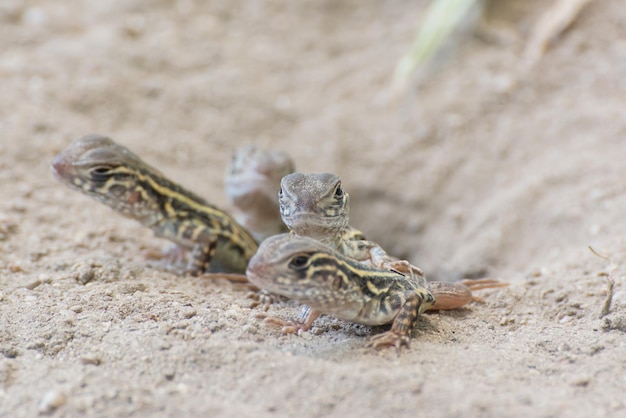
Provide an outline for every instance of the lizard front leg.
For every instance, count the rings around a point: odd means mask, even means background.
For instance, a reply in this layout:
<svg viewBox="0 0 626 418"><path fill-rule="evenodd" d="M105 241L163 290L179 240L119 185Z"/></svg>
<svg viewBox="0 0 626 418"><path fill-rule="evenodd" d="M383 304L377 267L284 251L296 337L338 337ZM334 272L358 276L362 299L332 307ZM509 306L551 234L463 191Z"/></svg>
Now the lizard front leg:
<svg viewBox="0 0 626 418"><path fill-rule="evenodd" d="M354 244L350 244L353 252L361 262L369 263L374 267L393 271L410 276L419 283L425 283L425 276L422 270L405 260L401 260L395 259L388 255L385 250L376 243L372 241L359 241Z"/></svg>
<svg viewBox="0 0 626 418"><path fill-rule="evenodd" d="M313 322L321 315L321 312L315 310L306 305L301 308L301 311L297 319L292 321L289 321L274 317L268 317L264 319L265 323L282 327L282 334L297 334L308 331L312 326Z"/></svg>

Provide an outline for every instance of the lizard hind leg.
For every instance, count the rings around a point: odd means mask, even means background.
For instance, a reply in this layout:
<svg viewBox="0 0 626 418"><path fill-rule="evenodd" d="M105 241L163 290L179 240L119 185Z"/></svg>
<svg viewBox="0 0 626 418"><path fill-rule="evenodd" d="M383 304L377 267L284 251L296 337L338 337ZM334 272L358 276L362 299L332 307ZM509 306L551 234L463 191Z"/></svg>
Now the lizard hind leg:
<svg viewBox="0 0 626 418"><path fill-rule="evenodd" d="M490 279L481 279L479 280L466 280L454 283L440 282L427 282L427 289L432 293L436 300L435 304L428 309L431 310L450 310L459 308L473 301L479 302L483 302L482 298L474 295L473 291L484 289L503 287L509 284Z"/></svg>
<svg viewBox="0 0 626 418"><path fill-rule="evenodd" d="M434 301L433 295L424 289L423 291L415 291L411 292L401 307L393 322L390 330L381 334L372 337L366 346L378 350L389 347L394 347L399 351L403 346L410 347L411 331L417 320L418 315L430 306Z"/></svg>
<svg viewBox="0 0 626 418"><path fill-rule="evenodd" d="M432 310L450 310L459 308L467 304L473 300L472 292L469 287L461 283L433 282L428 282L427 287L434 296L436 301L429 309Z"/></svg>
<svg viewBox="0 0 626 418"><path fill-rule="evenodd" d="M210 266L211 261L215 253L217 244L216 240L211 240L208 242L200 243L194 246L187 268L187 270L192 276L197 276L208 271Z"/></svg>

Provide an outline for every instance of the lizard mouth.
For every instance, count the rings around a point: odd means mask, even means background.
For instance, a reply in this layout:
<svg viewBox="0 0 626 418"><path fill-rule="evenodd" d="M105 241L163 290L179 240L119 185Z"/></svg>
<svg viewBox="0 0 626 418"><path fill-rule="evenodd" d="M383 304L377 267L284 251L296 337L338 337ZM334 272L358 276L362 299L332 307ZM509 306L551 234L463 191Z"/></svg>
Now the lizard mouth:
<svg viewBox="0 0 626 418"><path fill-rule="evenodd" d="M72 145L58 153L53 159L51 163L51 170L54 176L63 182L65 182L71 187L76 186L71 182L67 182L67 178L75 177L80 170L78 166L79 162L83 159L86 154L100 146L106 146L111 147L111 144L115 145L109 138L98 135L87 135L72 143Z"/></svg>
<svg viewBox="0 0 626 418"><path fill-rule="evenodd" d="M285 215L284 218L289 220L295 223L308 223L310 222L319 224L323 224L327 222L327 220L333 220L338 218L342 215L340 213L322 214L311 212L302 213L295 215Z"/></svg>
<svg viewBox="0 0 626 418"><path fill-rule="evenodd" d="M51 164L51 169L54 175L60 175L64 174L68 172L71 165L62 153L60 153L54 158Z"/></svg>
<svg viewBox="0 0 626 418"><path fill-rule="evenodd" d="M290 229L305 231L318 230L329 230L333 231L344 227L345 223L342 216L338 214L330 215L324 215L313 213L305 213L292 216L282 216L283 220Z"/></svg>
<svg viewBox="0 0 626 418"><path fill-rule="evenodd" d="M75 176L75 169L72 163L70 158L62 152L55 156L50 166L50 170L56 179L62 182L66 182L67 179ZM73 182L67 182L70 187L76 187L76 184Z"/></svg>

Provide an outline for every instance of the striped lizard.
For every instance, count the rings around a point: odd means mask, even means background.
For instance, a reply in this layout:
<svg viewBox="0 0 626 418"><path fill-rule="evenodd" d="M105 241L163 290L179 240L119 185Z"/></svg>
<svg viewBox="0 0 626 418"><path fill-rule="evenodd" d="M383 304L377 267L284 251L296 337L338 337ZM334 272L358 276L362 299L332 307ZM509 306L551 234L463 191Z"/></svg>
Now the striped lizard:
<svg viewBox="0 0 626 418"><path fill-rule="evenodd" d="M409 346L411 331L419 314L430 309L451 309L459 306L459 301L471 300L471 291L466 286L460 287L453 283L429 282L424 285L415 277L357 262L317 240L292 234L281 234L266 239L248 265L246 275L252 283L262 288L308 305L299 321L285 321L271 316L266 321L283 327L283 333L307 331L320 314L326 313L347 321L368 325L393 324L390 330L372 337L367 346L377 348Z"/></svg>
<svg viewBox="0 0 626 418"><path fill-rule="evenodd" d="M293 173L282 178L279 199L281 217L292 233L313 238L331 247L343 255L377 268L384 268L415 277L425 284L425 278L422 271L405 260L398 260L388 255L380 245L365 238L363 233L349 225L349 214L350 198L348 193L343 189L341 180L338 176L328 173L311 174ZM458 295L471 295L471 290L505 286L505 283L489 279L459 281L452 286L458 286ZM455 309L480 298L472 296L456 298L458 305L447 303L443 309Z"/></svg>
<svg viewBox="0 0 626 418"><path fill-rule="evenodd" d="M352 267L357 269L362 283L369 287L376 286L380 276L392 277L395 283L403 283L413 289L418 289L422 301L433 299L424 309L456 309L474 300L482 300L472 294L472 290L505 286L507 284L489 279L464 281L455 283L427 282L422 271L405 260L397 260L391 257L376 243L365 239L362 233L348 225L350 195L344 191L339 177L330 173L314 174L293 173L282 178L279 200L282 219L289 228L293 235L316 239L338 254L326 253L326 263L331 257L360 262ZM312 310L305 307L299 319L295 322L287 322L267 317L267 321L283 326L283 332L291 332L308 329L320 313L312 303ZM298 282L291 282L278 291L266 283L272 278L262 277L264 269L255 268L262 272L253 279L250 274L255 275L255 270L248 269L249 279L267 290L290 297L297 296ZM342 303L332 307L332 300L322 308L341 318ZM366 292L361 295L355 295L356 299L373 297ZM406 344L405 338L394 339L394 344ZM278 251L283 247L277 244L272 247L272 251ZM430 289L436 295L424 296ZM262 264L260 255L255 265ZM390 345L385 342L376 346ZM301 244L294 244L290 248L294 248ZM371 284L367 278L373 278ZM296 289L289 288L294 285Z"/></svg>
<svg viewBox="0 0 626 418"><path fill-rule="evenodd" d="M51 169L56 178L69 187L93 198L154 231L155 235L174 242L184 249L192 250L186 271L194 275L208 272L243 273L251 256L256 252L258 245L250 233L225 212L210 204L204 199L174 183L157 170L146 163L125 147L104 136L88 135L77 140L56 156L52 162Z"/></svg>

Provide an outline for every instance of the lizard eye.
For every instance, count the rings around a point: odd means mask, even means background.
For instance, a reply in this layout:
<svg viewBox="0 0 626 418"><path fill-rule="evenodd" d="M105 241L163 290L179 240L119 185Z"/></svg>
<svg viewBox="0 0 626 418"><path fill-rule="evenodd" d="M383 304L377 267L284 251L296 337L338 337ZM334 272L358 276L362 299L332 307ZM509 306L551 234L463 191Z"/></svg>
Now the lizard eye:
<svg viewBox="0 0 626 418"><path fill-rule="evenodd" d="M94 173L99 174L104 174L108 173L109 169L109 167L103 166L98 166L90 170Z"/></svg>
<svg viewBox="0 0 626 418"><path fill-rule="evenodd" d="M278 195L279 199L283 197L283 191L282 186L279 190Z"/></svg>
<svg viewBox="0 0 626 418"><path fill-rule="evenodd" d="M305 255L297 255L291 259L290 264L289 262L289 267L296 269L300 269L304 268L307 264L309 260L309 256Z"/></svg>
<svg viewBox="0 0 626 418"><path fill-rule="evenodd" d="M335 197L340 198L341 198L344 196L344 192L341 186L341 183L339 183L335 190L335 194L334 192Z"/></svg>
<svg viewBox="0 0 626 418"><path fill-rule="evenodd" d="M102 165L103 166L97 166L93 167L90 171L90 175L92 176L93 180L97 181L98 180L103 181L107 179L110 173L111 169L111 167Z"/></svg>

